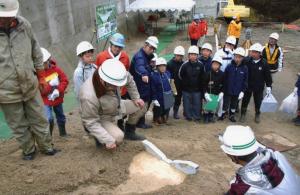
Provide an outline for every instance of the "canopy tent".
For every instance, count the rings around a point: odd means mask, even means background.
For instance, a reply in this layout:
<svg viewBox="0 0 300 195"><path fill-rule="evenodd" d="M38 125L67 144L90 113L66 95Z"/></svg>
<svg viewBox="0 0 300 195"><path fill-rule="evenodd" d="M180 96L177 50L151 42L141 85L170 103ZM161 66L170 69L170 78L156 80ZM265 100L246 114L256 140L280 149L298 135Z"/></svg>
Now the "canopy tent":
<svg viewBox="0 0 300 195"><path fill-rule="evenodd" d="M192 10L195 5L195 1L193 0L137 0L132 3L129 6L127 10L127 12L133 11L134 12L140 11L141 12L145 12L166 11L166 12L170 11L175 12L173 11L178 11L180 12L185 11L187 12Z"/></svg>

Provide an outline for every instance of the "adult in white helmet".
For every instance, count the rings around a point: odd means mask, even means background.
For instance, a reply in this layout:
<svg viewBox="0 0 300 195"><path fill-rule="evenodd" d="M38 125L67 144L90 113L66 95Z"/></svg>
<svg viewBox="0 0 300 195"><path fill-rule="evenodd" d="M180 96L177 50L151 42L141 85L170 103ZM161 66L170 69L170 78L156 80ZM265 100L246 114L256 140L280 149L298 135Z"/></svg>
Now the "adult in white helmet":
<svg viewBox="0 0 300 195"><path fill-rule="evenodd" d="M57 152L53 147L51 141L51 137L49 132L47 119L44 115L44 110L39 89L42 90L47 86L44 75L43 56L38 42L33 32L31 25L25 18L18 16L19 4L18 0L0 0L0 73L1 71L0 80L0 105L5 117L6 122L14 134L22 150L24 160L33 160L37 151L36 148L36 142L40 151L47 155L53 155Z"/></svg>
<svg viewBox="0 0 300 195"><path fill-rule="evenodd" d="M130 68L130 72L132 75L136 83L139 92L142 99L144 100L145 104L144 111L143 109L144 115L147 111L151 102L151 98L150 77L152 71L153 71L151 66L150 64L151 60L154 56L154 53L158 47L159 43L158 39L154 36L149 36L146 40L142 48L140 48L138 52L133 56ZM145 119L145 115L139 120L139 121L137 125L138 128L149 129L147 128L152 128L152 126L147 124L146 123Z"/></svg>
<svg viewBox="0 0 300 195"><path fill-rule="evenodd" d="M116 125L116 119L121 118L125 115L129 115L127 123L135 127L136 122L143 113L142 110L144 103L141 99L132 76L127 72L124 66L120 61L113 59L107 59L101 66L82 86L80 92L80 108L82 121L88 132L93 136L108 149L112 149L116 148L118 144L122 143L124 135L123 131ZM135 128L125 128L125 139L134 140L141 140L146 139L142 136L140 136L135 133ZM129 94L132 100L121 100L120 93L120 87L126 86Z"/></svg>
<svg viewBox="0 0 300 195"><path fill-rule="evenodd" d="M214 111L210 110L204 110L204 121L205 123L209 123L214 121L214 115L217 110L217 112L219 117L221 117L222 113L223 100L224 92L224 73L219 69L222 65L222 61L221 57L217 56L214 56L213 60L212 58L211 70L205 74L204 85L204 95L205 99L208 103L212 101L212 97L210 96L218 96L217 102L218 101L219 102L218 106Z"/></svg>
<svg viewBox="0 0 300 195"><path fill-rule="evenodd" d="M263 57L267 62L270 67L270 70L272 74L278 72L278 71L281 72L283 67L283 58L284 56L282 48L278 46L279 36L279 34L275 32L275 33L270 34L269 39L269 41L266 45L265 43L265 47L262 52Z"/></svg>
<svg viewBox="0 0 300 195"><path fill-rule="evenodd" d="M233 59L233 52L236 42L236 38L232 36L228 36L230 37L227 37L225 44L223 48L218 50L215 54L216 55L221 57L223 61L221 68L222 71L225 72L226 67L230 64Z"/></svg>
<svg viewBox="0 0 300 195"><path fill-rule="evenodd" d="M224 93L223 116L219 119L223 120L229 113L229 120L232 122L236 122L235 116L236 108L238 107L238 103L243 97L248 85L248 69L243 63L243 62L245 55L245 51L243 48L239 47L233 52L234 56L234 59L231 64L226 67L225 71L224 92Z"/></svg>
<svg viewBox="0 0 300 195"><path fill-rule="evenodd" d="M202 45L200 53L199 60L200 61L202 62L205 68L206 73L207 72L210 72L211 69L212 57L211 57L213 49L211 44L210 43L206 43Z"/></svg>
<svg viewBox="0 0 300 195"><path fill-rule="evenodd" d="M240 126L228 126L223 135L219 138L222 143L221 148L226 155L236 164L242 166L237 171L234 179L230 183L230 188L226 194L252 194L269 195L298 194L300 190L300 178L285 157L280 152L269 149L259 143L256 139L253 132L249 126Z"/></svg>
<svg viewBox="0 0 300 195"><path fill-rule="evenodd" d="M248 105L253 94L255 109L255 122L258 123L260 122L260 109L263 98L263 93L266 85L266 93L269 94L271 93L272 85L272 79L269 66L268 65L264 59L262 58L261 53L263 49L262 45L258 43L256 43L251 46L249 50L251 55L244 60L244 64L248 67L249 76L248 81L248 87L246 91L242 102L241 111L241 116L240 120L241 122L245 122L246 118L246 114Z"/></svg>
<svg viewBox="0 0 300 195"><path fill-rule="evenodd" d="M177 46L174 50L174 56L167 64L167 69L171 74L171 85L173 92L175 96L175 100L173 108L173 117L174 119L178 119L180 118L178 112L179 108L181 104L182 98L182 89L181 82L178 76L178 74L179 70L184 62L185 50L183 46Z"/></svg>
<svg viewBox="0 0 300 195"><path fill-rule="evenodd" d="M185 62L181 67L178 74L179 78L181 82L183 97L183 104L185 116L187 121L195 120L196 122L200 122L200 111L202 108L202 104L201 99L202 95L201 93L203 89L203 81L205 74L204 68L203 64L199 61L198 62L199 48L196 46L191 46L188 50L188 61Z"/></svg>

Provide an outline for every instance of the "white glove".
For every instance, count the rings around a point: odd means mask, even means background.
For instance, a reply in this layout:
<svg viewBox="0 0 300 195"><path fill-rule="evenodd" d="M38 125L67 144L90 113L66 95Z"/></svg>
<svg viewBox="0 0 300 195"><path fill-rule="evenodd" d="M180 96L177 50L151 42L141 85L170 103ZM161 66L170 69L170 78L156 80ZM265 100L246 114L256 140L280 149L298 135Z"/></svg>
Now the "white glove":
<svg viewBox="0 0 300 195"><path fill-rule="evenodd" d="M266 89L266 93L267 95L271 94L272 89L270 88L272 87L267 87Z"/></svg>
<svg viewBox="0 0 300 195"><path fill-rule="evenodd" d="M56 89L51 93L53 94L49 95L48 99L51 101L53 101L57 98L59 97L59 93L58 89Z"/></svg>
<svg viewBox="0 0 300 195"><path fill-rule="evenodd" d="M298 89L298 87L295 87L293 91L294 95L297 95Z"/></svg>
<svg viewBox="0 0 300 195"><path fill-rule="evenodd" d="M218 103L222 98L223 100L224 94L222 91L220 94L219 92L218 99Z"/></svg>
<svg viewBox="0 0 300 195"><path fill-rule="evenodd" d="M59 81L58 77L53 78L55 79L50 80L49 85L53 87L54 86L58 86L59 85Z"/></svg>
<svg viewBox="0 0 300 195"><path fill-rule="evenodd" d="M244 95L244 92L240 92L239 97L238 95L238 100L239 100L243 99Z"/></svg>
<svg viewBox="0 0 300 195"><path fill-rule="evenodd" d="M159 100L154 100L153 103L155 106L160 107L160 105L158 101Z"/></svg>
<svg viewBox="0 0 300 195"><path fill-rule="evenodd" d="M209 94L207 93L206 92L204 96L207 102L209 102L213 100L211 99Z"/></svg>

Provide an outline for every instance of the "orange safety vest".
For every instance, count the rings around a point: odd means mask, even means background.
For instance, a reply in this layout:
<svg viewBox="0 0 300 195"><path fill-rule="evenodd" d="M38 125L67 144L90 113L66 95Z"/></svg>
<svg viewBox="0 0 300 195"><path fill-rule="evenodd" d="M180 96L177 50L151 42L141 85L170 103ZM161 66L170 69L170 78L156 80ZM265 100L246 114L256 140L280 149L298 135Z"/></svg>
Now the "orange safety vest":
<svg viewBox="0 0 300 195"><path fill-rule="evenodd" d="M270 65L275 65L277 63L278 59L278 57L279 47L275 48L275 49L272 55L271 54L270 49L267 43L265 46L266 51L267 63Z"/></svg>

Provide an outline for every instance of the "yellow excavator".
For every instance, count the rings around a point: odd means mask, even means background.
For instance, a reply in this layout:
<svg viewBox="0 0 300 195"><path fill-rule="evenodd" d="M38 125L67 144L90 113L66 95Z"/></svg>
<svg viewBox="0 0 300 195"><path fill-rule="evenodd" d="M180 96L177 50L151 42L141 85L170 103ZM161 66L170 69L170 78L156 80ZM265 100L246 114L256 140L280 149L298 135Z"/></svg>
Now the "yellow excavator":
<svg viewBox="0 0 300 195"><path fill-rule="evenodd" d="M241 18L249 18L250 14L250 8L247 7L243 5L235 5L233 0L220 0L218 1L217 10L217 17L221 18L221 17L225 18L226 22L227 20L231 21L232 17L238 15L240 15Z"/></svg>

